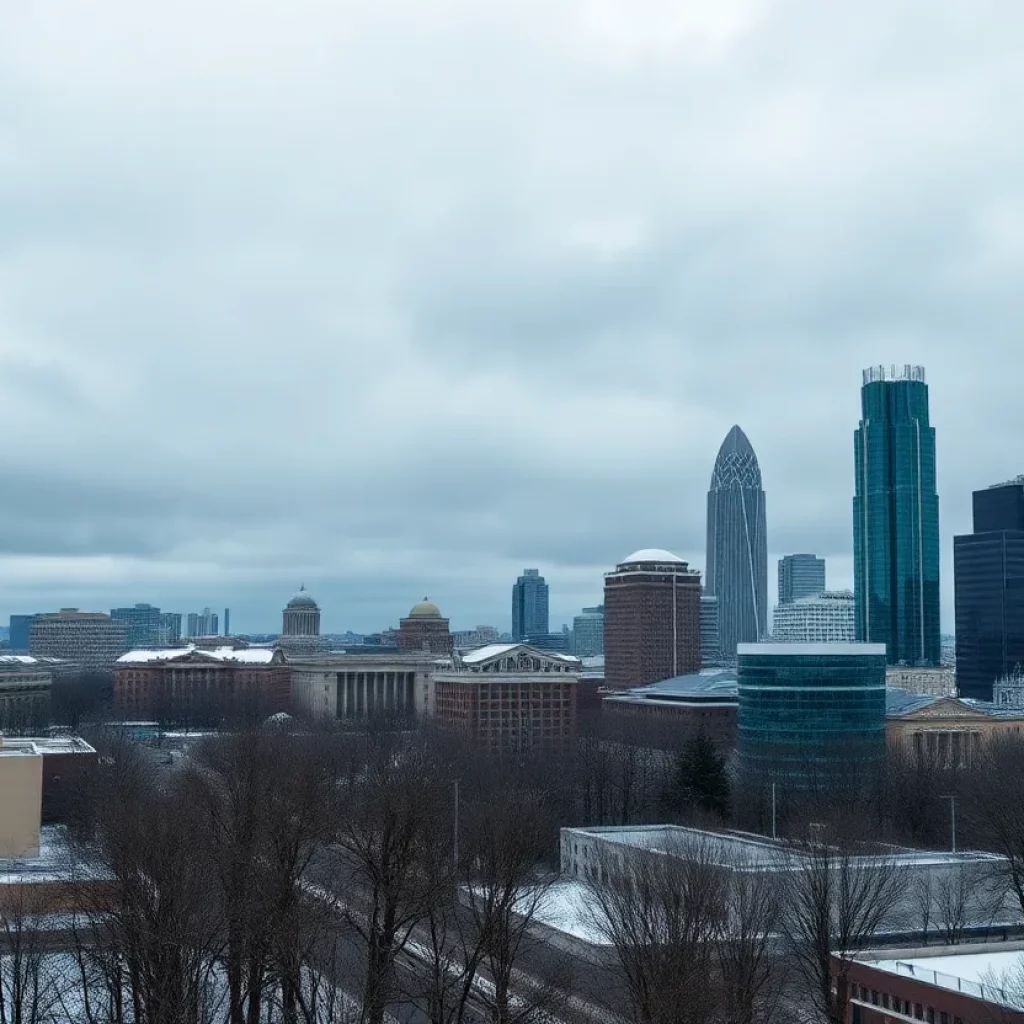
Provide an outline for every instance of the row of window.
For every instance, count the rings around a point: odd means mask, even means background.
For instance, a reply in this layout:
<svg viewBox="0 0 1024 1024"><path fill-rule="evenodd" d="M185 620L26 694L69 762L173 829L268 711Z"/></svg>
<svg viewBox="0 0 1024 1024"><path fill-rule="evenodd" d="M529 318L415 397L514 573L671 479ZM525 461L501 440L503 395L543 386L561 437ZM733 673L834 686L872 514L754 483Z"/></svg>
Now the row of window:
<svg viewBox="0 0 1024 1024"><path fill-rule="evenodd" d="M964 1024L960 1016L952 1016L944 1011L937 1012L933 1007L929 1007L883 992L853 983L851 987L851 998L898 1013L916 1020L922 1020L930 1024ZM859 1015L855 1012L854 1016L855 1022Z"/></svg>

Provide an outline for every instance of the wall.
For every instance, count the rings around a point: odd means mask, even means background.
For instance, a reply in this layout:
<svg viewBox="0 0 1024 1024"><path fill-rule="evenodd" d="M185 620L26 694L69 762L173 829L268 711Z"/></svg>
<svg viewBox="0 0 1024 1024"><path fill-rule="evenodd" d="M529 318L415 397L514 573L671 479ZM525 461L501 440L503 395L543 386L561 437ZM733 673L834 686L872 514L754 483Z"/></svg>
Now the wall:
<svg viewBox="0 0 1024 1024"><path fill-rule="evenodd" d="M42 773L43 759L40 754L23 752L5 753L0 745L0 858L37 856L39 851L42 798Z"/></svg>

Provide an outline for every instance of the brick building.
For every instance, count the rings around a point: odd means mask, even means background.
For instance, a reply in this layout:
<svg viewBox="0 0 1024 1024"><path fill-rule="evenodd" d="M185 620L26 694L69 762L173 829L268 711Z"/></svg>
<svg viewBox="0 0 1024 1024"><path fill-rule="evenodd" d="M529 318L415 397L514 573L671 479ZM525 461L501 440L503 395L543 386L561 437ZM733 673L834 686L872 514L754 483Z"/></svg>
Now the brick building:
<svg viewBox="0 0 1024 1024"><path fill-rule="evenodd" d="M678 557L664 550L648 549L635 552L605 576L605 684L610 689L627 689L697 672L701 669L701 576Z"/></svg>
<svg viewBox="0 0 1024 1024"><path fill-rule="evenodd" d="M581 663L573 656L538 650L523 644L492 644L462 656L453 656L451 668L441 668L434 673L435 715L439 725L462 732L491 754L518 754L528 752L562 753L570 750L575 739L576 721L576 688Z"/></svg>
<svg viewBox="0 0 1024 1024"><path fill-rule="evenodd" d="M243 648L228 646L206 649L191 646L164 650L138 650L125 653L116 663L114 677L114 702L116 710L130 716L146 718L190 710L199 713L251 709L270 714L289 710L291 673L281 650L268 648Z"/></svg>
<svg viewBox="0 0 1024 1024"><path fill-rule="evenodd" d="M439 655L450 655L453 650L453 641L449 626L449 620L443 617L437 605L425 598L411 608L408 616L402 619L397 634L397 645L400 651L427 651Z"/></svg>

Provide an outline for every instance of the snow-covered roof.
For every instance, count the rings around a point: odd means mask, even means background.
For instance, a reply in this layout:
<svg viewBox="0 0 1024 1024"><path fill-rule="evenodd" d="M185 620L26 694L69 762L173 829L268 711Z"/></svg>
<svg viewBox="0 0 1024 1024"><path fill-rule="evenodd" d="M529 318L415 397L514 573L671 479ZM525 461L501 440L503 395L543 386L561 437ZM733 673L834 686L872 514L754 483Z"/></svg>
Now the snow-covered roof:
<svg viewBox="0 0 1024 1024"><path fill-rule="evenodd" d="M786 643L762 642L760 643L742 643L737 646L737 654L744 657L755 656L832 656L837 657L860 656L886 656L886 644L856 642Z"/></svg>
<svg viewBox="0 0 1024 1024"><path fill-rule="evenodd" d="M0 668L6 667L10 668L22 666L30 667L39 666L46 667L58 664L64 664L63 659L59 659L50 657L38 657L29 655L9 654L4 655L0 655Z"/></svg>
<svg viewBox="0 0 1024 1024"><path fill-rule="evenodd" d="M882 960L859 958L861 962L875 969L1001 1005L1022 1009L1021 995L1017 989L1017 980L1024 965L1024 950L1006 948L995 950L979 949L975 952L934 956L924 955Z"/></svg>
<svg viewBox="0 0 1024 1024"><path fill-rule="evenodd" d="M181 661L195 655L215 661L232 662L243 664L271 664L276 650L272 648L258 647L237 649L227 646L210 649L190 645L186 647L153 650L143 649L127 652L118 659L117 664L149 664L159 662Z"/></svg>
<svg viewBox="0 0 1024 1024"><path fill-rule="evenodd" d="M685 564L683 559L664 549L641 549L633 553L628 557L622 560L619 564L626 564L647 562L664 563L674 563Z"/></svg>
<svg viewBox="0 0 1024 1024"><path fill-rule="evenodd" d="M578 659L574 656L559 652L535 648L523 643L504 643L502 644L491 644L468 652L461 657L462 662L469 665L482 663L502 656L519 648L529 650L541 656L577 664Z"/></svg>

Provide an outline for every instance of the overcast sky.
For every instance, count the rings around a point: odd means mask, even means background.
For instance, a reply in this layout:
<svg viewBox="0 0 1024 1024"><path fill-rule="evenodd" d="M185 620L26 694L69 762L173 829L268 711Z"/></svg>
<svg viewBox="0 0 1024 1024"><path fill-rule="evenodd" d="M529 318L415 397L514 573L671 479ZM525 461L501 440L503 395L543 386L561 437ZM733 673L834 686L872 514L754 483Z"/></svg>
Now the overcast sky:
<svg viewBox="0 0 1024 1024"><path fill-rule="evenodd" d="M384 628L428 594L457 627L510 624L510 587L523 566L538 566L551 584L552 628L601 597L602 573L638 546L668 547L703 570L707 487L718 446L734 421L750 436L767 488L770 601L780 554L810 550L828 558L829 586L851 586L852 453L862 367L875 363L924 363L937 435L943 555L943 627L952 629L952 535L969 530L970 490L1024 472L1024 132L1024 6L1017 0L824 3L819 0L211 0L24 0L4 4L0 57L0 614L150 601L178 611L231 604L235 630L277 629L281 607L303 579L322 605L324 630Z"/></svg>

